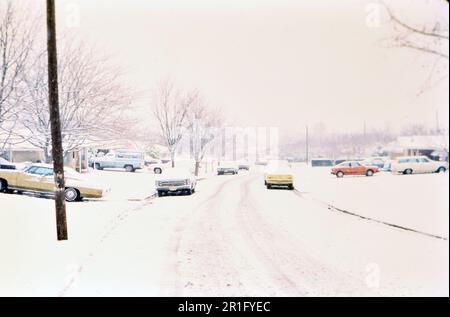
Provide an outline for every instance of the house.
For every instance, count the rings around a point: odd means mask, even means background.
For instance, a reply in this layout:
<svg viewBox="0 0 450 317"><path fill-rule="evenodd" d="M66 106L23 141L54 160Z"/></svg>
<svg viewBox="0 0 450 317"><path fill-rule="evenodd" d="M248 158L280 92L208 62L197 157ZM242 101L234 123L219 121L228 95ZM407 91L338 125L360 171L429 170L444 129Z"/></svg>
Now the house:
<svg viewBox="0 0 450 317"><path fill-rule="evenodd" d="M414 135L412 136L400 136L394 141L388 144L386 148L391 158L395 158L401 156L410 156L423 155L435 160L448 160L448 135Z"/></svg>

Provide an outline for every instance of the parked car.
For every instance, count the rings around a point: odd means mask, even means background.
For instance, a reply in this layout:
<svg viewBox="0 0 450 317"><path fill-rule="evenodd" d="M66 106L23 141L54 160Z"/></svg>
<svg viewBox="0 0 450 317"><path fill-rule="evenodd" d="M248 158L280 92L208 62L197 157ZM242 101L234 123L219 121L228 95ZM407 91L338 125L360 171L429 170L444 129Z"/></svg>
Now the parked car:
<svg viewBox="0 0 450 317"><path fill-rule="evenodd" d="M152 171L156 174L160 174L162 173L164 169L168 168L171 161L169 160L164 160L149 158L148 157L145 161L145 165L148 169Z"/></svg>
<svg viewBox="0 0 450 317"><path fill-rule="evenodd" d="M380 171L387 172L391 172L392 160L389 160L385 161L384 165L380 170Z"/></svg>
<svg viewBox="0 0 450 317"><path fill-rule="evenodd" d="M195 192L196 185L197 181L195 175L190 171L186 169L180 168L169 168L163 174L159 175L155 183L156 189L159 197L169 193L184 193L190 195Z"/></svg>
<svg viewBox="0 0 450 317"><path fill-rule="evenodd" d="M371 176L379 171L379 167L369 165L365 165L361 162L357 161L346 161L334 166L331 170L331 174L336 175L336 177L341 178L345 175L362 175Z"/></svg>
<svg viewBox="0 0 450 317"><path fill-rule="evenodd" d="M234 174L232 175L238 174L238 170L239 170L238 166L235 162L229 161L222 161L221 163L220 161L220 166L217 167L217 174L219 175L230 174Z"/></svg>
<svg viewBox="0 0 450 317"><path fill-rule="evenodd" d="M364 164L372 166L376 166L380 169L382 169L384 167L386 159L382 157L372 157L365 159L363 162Z"/></svg>
<svg viewBox="0 0 450 317"><path fill-rule="evenodd" d="M0 169L7 169L11 170L12 168L12 170L17 169L16 164L10 162L5 159L0 157Z"/></svg>
<svg viewBox="0 0 450 317"><path fill-rule="evenodd" d="M294 189L293 182L294 180L291 168L289 162L285 160L273 160L268 163L264 176L264 183L268 190L274 187L286 187L291 190Z"/></svg>
<svg viewBox="0 0 450 317"><path fill-rule="evenodd" d="M334 161L332 159L320 158L313 158L315 159L311 159L310 163L312 167L325 166L332 166L334 165Z"/></svg>
<svg viewBox="0 0 450 317"><path fill-rule="evenodd" d="M445 172L448 168L448 163L443 161L434 161L425 156L403 156L405 157L400 157L393 161L391 169L393 173L411 174L416 173L435 173Z"/></svg>
<svg viewBox="0 0 450 317"><path fill-rule="evenodd" d="M98 156L94 157L89 160L89 166L99 170L103 170L105 168L124 168L128 172L133 172L137 169L142 169L144 166L144 155L142 152L124 151L113 151L115 152L110 152L103 156Z"/></svg>
<svg viewBox="0 0 450 317"><path fill-rule="evenodd" d="M41 193L53 193L54 189L54 185L53 166L48 164L32 164L23 170L6 170L0 171L0 192L11 190L36 192ZM72 169L66 168L65 171L65 183L66 187L65 192L65 197L66 201L77 201L83 198L101 198L107 191L107 190L98 185L92 184L85 180L81 174Z"/></svg>
<svg viewBox="0 0 450 317"><path fill-rule="evenodd" d="M238 168L240 170L247 170L247 172L250 168L250 166L248 162L244 161L240 162L239 161Z"/></svg>

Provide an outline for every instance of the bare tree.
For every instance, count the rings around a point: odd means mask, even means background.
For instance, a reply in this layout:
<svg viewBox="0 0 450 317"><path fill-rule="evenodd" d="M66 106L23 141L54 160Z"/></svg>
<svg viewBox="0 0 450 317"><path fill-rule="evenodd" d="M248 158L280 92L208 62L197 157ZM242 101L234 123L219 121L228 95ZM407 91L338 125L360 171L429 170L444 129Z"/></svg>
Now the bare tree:
<svg viewBox="0 0 450 317"><path fill-rule="evenodd" d="M130 93L121 83L119 70L112 66L106 57L100 57L89 46L66 40L66 44L59 55L58 73L60 92L60 103L62 138L65 152L73 150L83 145L88 141L99 141L118 137L125 131L124 127L127 122L124 113L130 101ZM46 56L45 51L37 56L25 79L27 92L27 96L21 104L25 108L20 119L21 128L16 129L15 135L43 150L48 163L51 159L51 140L50 121L48 103L48 88L46 72Z"/></svg>
<svg viewBox="0 0 450 317"><path fill-rule="evenodd" d="M419 25L408 22L404 19L399 17L388 5L384 4L384 5L391 20L394 24L398 32L397 36L395 38L396 44L400 47L408 48L430 54L447 59L449 58L448 49L449 32L448 21L446 25L442 25L438 20L429 25ZM435 1L439 1L448 5L448 1L442 0L433 0ZM447 47L442 43L447 42Z"/></svg>
<svg viewBox="0 0 450 317"><path fill-rule="evenodd" d="M387 5L384 1L381 1L387 12L391 22L392 22L396 33L393 39L393 46L416 51L434 57L434 60L430 66L430 70L419 93L423 93L427 88L431 88L441 83L444 79L448 78L448 65L449 55L448 51L449 39L449 30L448 19L436 19L428 23L412 21L406 17L401 16L393 10L391 6ZM440 6L448 12L448 0L433 0L433 3L425 3L430 8Z"/></svg>
<svg viewBox="0 0 450 317"><path fill-rule="evenodd" d="M206 102L201 98L198 97L190 112L188 119L188 128L190 135L191 152L195 162L195 175L198 176L199 172L200 164L202 161L208 148L212 143L220 134L220 129L223 125L223 116L219 110L210 108Z"/></svg>
<svg viewBox="0 0 450 317"><path fill-rule="evenodd" d="M187 92L183 92L175 87L174 82L167 78L159 83L153 93L151 104L153 113L159 127L160 135L167 147L170 153L172 163L172 167L175 167L175 154L179 144L183 137L186 131L186 123L188 114L198 98L198 93L194 91Z"/></svg>
<svg viewBox="0 0 450 317"><path fill-rule="evenodd" d="M36 19L31 18L21 11L9 0L0 4L0 136L3 142L0 142L0 150L2 150L8 141L11 133L15 127L15 124L18 117L19 104L23 97L25 92L23 84L23 78L32 48L36 23Z"/></svg>

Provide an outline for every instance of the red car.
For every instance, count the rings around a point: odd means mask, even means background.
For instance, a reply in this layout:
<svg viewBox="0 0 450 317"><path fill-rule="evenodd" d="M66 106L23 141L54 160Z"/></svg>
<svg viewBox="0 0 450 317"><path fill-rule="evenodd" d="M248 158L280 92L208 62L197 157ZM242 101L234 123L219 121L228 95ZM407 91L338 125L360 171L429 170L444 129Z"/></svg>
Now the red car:
<svg viewBox="0 0 450 317"><path fill-rule="evenodd" d="M355 161L345 161L333 167L331 171L332 174L336 175L336 177L341 178L345 175L362 175L371 176L375 173L379 172L379 167L375 166L371 166L362 164L361 162Z"/></svg>

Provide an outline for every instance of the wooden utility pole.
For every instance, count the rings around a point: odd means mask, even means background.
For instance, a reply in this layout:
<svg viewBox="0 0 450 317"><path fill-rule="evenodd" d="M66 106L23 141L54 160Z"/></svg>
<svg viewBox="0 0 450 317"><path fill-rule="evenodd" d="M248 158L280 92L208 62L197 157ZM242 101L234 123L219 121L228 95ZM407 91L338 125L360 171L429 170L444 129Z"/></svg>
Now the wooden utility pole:
<svg viewBox="0 0 450 317"><path fill-rule="evenodd" d="M57 46L56 43L55 8L55 4L54 0L47 0L46 14L47 16L47 42L48 64L48 79L49 101L49 108L51 128L52 144L52 152L54 172L55 190L55 204L56 214L57 236L57 240L67 240L68 238L66 215L65 196L64 167L61 130L59 107L58 86Z"/></svg>

